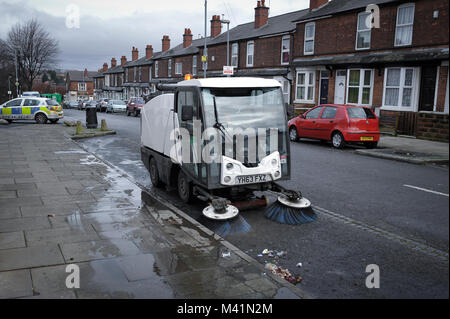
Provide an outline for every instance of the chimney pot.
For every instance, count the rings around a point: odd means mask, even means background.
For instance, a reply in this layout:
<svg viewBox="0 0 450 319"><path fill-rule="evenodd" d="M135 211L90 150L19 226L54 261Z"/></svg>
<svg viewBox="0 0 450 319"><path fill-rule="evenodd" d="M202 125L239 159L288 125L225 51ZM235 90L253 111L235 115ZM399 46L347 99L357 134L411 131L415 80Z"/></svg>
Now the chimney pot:
<svg viewBox="0 0 450 319"><path fill-rule="evenodd" d="M163 35L162 42L162 51L164 52L170 49L170 39L168 35Z"/></svg>
<svg viewBox="0 0 450 319"><path fill-rule="evenodd" d="M111 61L111 68L115 68L117 65L117 60L114 58L112 58Z"/></svg>
<svg viewBox="0 0 450 319"><path fill-rule="evenodd" d="M193 37L190 29L189 28L185 28L185 33L183 35L183 46L184 48L189 47L192 43L192 39Z"/></svg>
<svg viewBox="0 0 450 319"><path fill-rule="evenodd" d="M105 62L103 65L102 71L105 72L108 70L108 64Z"/></svg>
<svg viewBox="0 0 450 319"><path fill-rule="evenodd" d="M310 4L309 9L311 11L318 8L322 6L328 2L328 0L310 0Z"/></svg>
<svg viewBox="0 0 450 319"><path fill-rule="evenodd" d="M213 38L221 34L222 25L220 21L220 15L214 15L212 16L211 25L211 37Z"/></svg>
<svg viewBox="0 0 450 319"><path fill-rule="evenodd" d="M152 45L147 45L146 48L146 59L150 59L153 55L153 50Z"/></svg>
<svg viewBox="0 0 450 319"><path fill-rule="evenodd" d="M255 28L259 28L264 25L267 24L268 20L269 12L269 8L265 6L265 0L260 0L262 1L257 1L257 6L255 9L255 19L254 24Z"/></svg>

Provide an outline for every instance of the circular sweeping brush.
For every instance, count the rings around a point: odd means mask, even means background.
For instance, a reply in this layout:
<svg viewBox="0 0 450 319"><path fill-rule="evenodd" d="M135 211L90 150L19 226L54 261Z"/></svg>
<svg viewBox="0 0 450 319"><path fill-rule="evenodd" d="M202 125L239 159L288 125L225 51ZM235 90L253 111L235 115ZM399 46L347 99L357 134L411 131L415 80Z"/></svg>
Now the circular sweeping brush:
<svg viewBox="0 0 450 319"><path fill-rule="evenodd" d="M266 210L265 216L269 219L277 222L282 224L286 224L295 225L309 223L314 221L317 219L317 215L312 208L310 201L303 197L294 199L290 199L287 195L280 195L277 200L269 206Z"/></svg>

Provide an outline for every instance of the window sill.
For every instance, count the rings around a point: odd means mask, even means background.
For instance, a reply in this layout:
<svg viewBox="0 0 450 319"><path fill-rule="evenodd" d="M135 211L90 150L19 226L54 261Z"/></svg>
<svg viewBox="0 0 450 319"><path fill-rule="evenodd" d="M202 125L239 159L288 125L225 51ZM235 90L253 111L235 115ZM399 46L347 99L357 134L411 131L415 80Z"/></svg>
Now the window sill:
<svg viewBox="0 0 450 319"><path fill-rule="evenodd" d="M391 106L386 106L384 105L380 107L380 110L388 111L407 112L415 112L414 107L409 107Z"/></svg>
<svg viewBox="0 0 450 319"><path fill-rule="evenodd" d="M313 100L294 100L293 103L302 104L308 104L315 105L315 101Z"/></svg>

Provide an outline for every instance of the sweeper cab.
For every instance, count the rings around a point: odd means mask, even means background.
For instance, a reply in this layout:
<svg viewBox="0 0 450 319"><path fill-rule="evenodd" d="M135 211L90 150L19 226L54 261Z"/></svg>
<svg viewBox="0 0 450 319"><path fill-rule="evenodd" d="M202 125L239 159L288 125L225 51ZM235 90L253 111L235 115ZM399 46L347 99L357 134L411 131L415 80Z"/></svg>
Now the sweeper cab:
<svg viewBox="0 0 450 319"><path fill-rule="evenodd" d="M311 209L311 203L301 195L300 191L288 190L276 182L290 179L290 148L287 126L287 112L280 85L277 81L269 79L236 77L185 80L175 84L159 84L158 89L164 92L146 103L141 112L141 157L150 174L152 184L156 187L164 185L168 188L176 188L181 199L186 203L196 197L210 204L202 211L204 216L213 220L227 220L236 217L240 211L268 205L267 196L256 196L260 192L271 192L278 195L278 201L269 208L266 216L283 223L295 224L312 221L315 217Z"/></svg>

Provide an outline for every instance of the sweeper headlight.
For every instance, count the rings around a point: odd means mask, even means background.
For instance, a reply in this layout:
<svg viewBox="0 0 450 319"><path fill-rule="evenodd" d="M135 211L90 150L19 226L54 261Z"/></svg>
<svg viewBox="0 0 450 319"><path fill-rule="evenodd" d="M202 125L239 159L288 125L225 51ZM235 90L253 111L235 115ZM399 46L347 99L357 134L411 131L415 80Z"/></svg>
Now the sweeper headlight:
<svg viewBox="0 0 450 319"><path fill-rule="evenodd" d="M272 159L271 163L272 163L273 166L276 166L278 163L277 159Z"/></svg>
<svg viewBox="0 0 450 319"><path fill-rule="evenodd" d="M280 175L280 171L276 171L274 174L275 177L279 177Z"/></svg>
<svg viewBox="0 0 450 319"><path fill-rule="evenodd" d="M232 170L234 167L235 166L231 163L227 163L226 166L226 167L228 170Z"/></svg>
<svg viewBox="0 0 450 319"><path fill-rule="evenodd" d="M229 176L225 176L224 179L225 182L227 183L231 181L231 177Z"/></svg>

